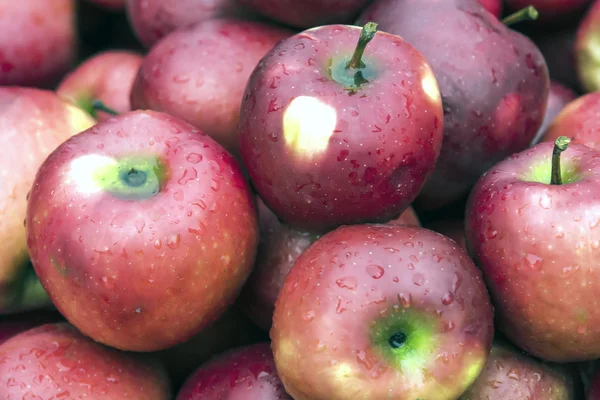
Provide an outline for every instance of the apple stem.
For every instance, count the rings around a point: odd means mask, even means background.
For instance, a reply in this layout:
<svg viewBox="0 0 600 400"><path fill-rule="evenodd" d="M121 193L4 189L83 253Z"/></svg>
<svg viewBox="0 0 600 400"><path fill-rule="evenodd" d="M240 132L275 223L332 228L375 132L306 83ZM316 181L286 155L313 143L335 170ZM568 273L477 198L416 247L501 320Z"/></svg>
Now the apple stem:
<svg viewBox="0 0 600 400"><path fill-rule="evenodd" d="M540 14L534 6L528 6L502 19L502 23L506 25L506 26L510 26L517 23L527 21L533 21L537 19Z"/></svg>
<svg viewBox="0 0 600 400"><path fill-rule="evenodd" d="M98 111L100 111L116 116L120 114L115 110L105 105L102 101L98 100L94 100L91 104L93 110Z"/></svg>
<svg viewBox="0 0 600 400"><path fill-rule="evenodd" d="M368 22L363 27L354 53L351 59L346 66L346 69L355 69L364 68L365 64L362 62L362 58L367 45L374 37L377 32L378 23L372 22Z"/></svg>
<svg viewBox="0 0 600 400"><path fill-rule="evenodd" d="M561 153L567 149L571 139L565 136L559 136L556 140L554 145L552 157L551 178L550 185L562 185L562 178L560 162L560 157Z"/></svg>

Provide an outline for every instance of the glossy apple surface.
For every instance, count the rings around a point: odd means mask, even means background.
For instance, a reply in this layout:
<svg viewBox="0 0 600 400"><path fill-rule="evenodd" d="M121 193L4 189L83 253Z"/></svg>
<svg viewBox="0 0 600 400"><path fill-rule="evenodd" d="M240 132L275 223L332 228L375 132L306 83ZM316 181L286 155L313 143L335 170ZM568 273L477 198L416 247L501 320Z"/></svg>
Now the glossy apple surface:
<svg viewBox="0 0 600 400"><path fill-rule="evenodd" d="M133 29L141 42L149 48L153 47L159 40L178 29L197 22L223 17L244 15L245 11L237 4L237 0L125 0L128 17Z"/></svg>
<svg viewBox="0 0 600 400"><path fill-rule="evenodd" d="M30 265L24 223L27 205L27 197L37 171L44 160L53 150L70 137L92 126L96 122L84 112L62 100L52 92L30 88L10 87L0 87L0 145L4 150L0 160L0 314L17 312L49 305L49 300Z"/></svg>
<svg viewBox="0 0 600 400"><path fill-rule="evenodd" d="M154 47L145 58L133 87L131 95L132 106L137 109L149 109L165 112L187 121L205 132L235 155L239 155L239 132L237 126L239 119L240 108L246 85L253 70L261 59L278 41L291 35L291 31L264 23L219 19L202 22L170 34Z"/></svg>
<svg viewBox="0 0 600 400"><path fill-rule="evenodd" d="M543 56L530 39L506 26L488 12L475 0L402 0L381 0L371 4L363 13L358 22L373 21L378 23L381 30L401 36L423 53L433 69L440 87L444 109L444 140L442 150L434 172L420 193L416 204L420 210L442 208L466 195L482 173L507 156L528 147L543 122L549 89L549 76Z"/></svg>
<svg viewBox="0 0 600 400"><path fill-rule="evenodd" d="M0 344L1 344L19 333L44 324L49 323L63 322L65 320L58 311L54 310L34 310L36 311L22 312L8 316L4 315L0 317Z"/></svg>
<svg viewBox="0 0 600 400"><path fill-rule="evenodd" d="M547 107L543 123L531 144L537 144L542 138L556 117L567 105L578 97L577 94L570 89L555 81L552 81L551 83ZM552 139L553 142L561 134Z"/></svg>
<svg viewBox="0 0 600 400"><path fill-rule="evenodd" d="M305 31L279 42L263 59L254 71L246 89L241 111L240 128L242 158L255 188L268 207L287 224L295 229L322 233L344 224L367 222L386 222L397 217L410 205L434 168L441 147L443 119L440 95L431 69L421 54L400 37L378 31L363 53L361 68L346 68L354 53L362 30L357 26L329 25Z"/></svg>
<svg viewBox="0 0 600 400"><path fill-rule="evenodd" d="M131 88L142 62L142 55L136 52L120 50L112 50L99 53L86 60L64 78L56 90L59 96L85 110L99 121L104 121L112 116L108 113L94 110L92 102L98 99L106 106L119 113L131 111L130 98Z"/></svg>
<svg viewBox="0 0 600 400"><path fill-rule="evenodd" d="M600 111L600 93L594 92L580 97L568 103L562 111L555 118L543 136L542 141L549 142L553 142L560 136L568 136L575 142L580 143L596 150L600 150L600 121L598 118Z"/></svg>
<svg viewBox="0 0 600 400"><path fill-rule="evenodd" d="M101 345L84 336L67 322L43 325L18 334L0 345L0 395L2 399L9 400L36 399L100 399L167 400L171 398L171 388L163 366L148 358L124 353Z"/></svg>
<svg viewBox="0 0 600 400"><path fill-rule="evenodd" d="M495 342L490 353L486 366L473 385L459 400L513 400L536 399L559 400L577 400L576 379L571 368L563 365L544 363L525 354L507 342Z"/></svg>
<svg viewBox="0 0 600 400"><path fill-rule="evenodd" d="M462 249L449 239L432 231L417 227L381 225L354 225L339 228L323 236L311 245L297 260L286 279L276 304L271 335L276 367L288 393L296 400L312 400L447 399L457 398L472 384L484 367L492 343L493 327L491 304L480 272Z"/></svg>
<svg viewBox="0 0 600 400"><path fill-rule="evenodd" d="M3 2L0 18L0 73L0 85L32 86L49 88L57 83L61 78L72 66L75 60L77 36L75 24L76 15L75 0L22 0Z"/></svg>
<svg viewBox="0 0 600 400"><path fill-rule="evenodd" d="M305 29L328 24L345 23L350 23L365 5L369 4L369 0L305 0L301 1L295 0L240 0L241 3L275 21L298 28Z"/></svg>
<svg viewBox="0 0 600 400"><path fill-rule="evenodd" d="M250 346L233 349L214 358L199 368L187 381L177 396L177 400L293 400L290 396L286 393L276 371L272 352L269 343L259 343Z"/></svg>
<svg viewBox="0 0 600 400"><path fill-rule="evenodd" d="M230 154L205 134L186 123L166 114L148 111L133 111L103 122L63 143L41 166L32 187L27 213L27 241L33 264L42 283L59 311L82 332L97 341L122 350L143 351L161 350L183 342L212 322L232 303L251 271L258 242L258 227L255 201L238 165Z"/></svg>
<svg viewBox="0 0 600 400"><path fill-rule="evenodd" d="M471 193L466 210L466 237L470 252L483 271L494 304L498 328L515 344L532 355L548 361L561 362L583 361L600 358L600 310L596 305L600 284L600 269L595 261L600 253L600 203L600 153L580 144L572 143L560 158L563 184L550 184L553 144L546 142L508 158L495 166L482 177Z"/></svg>

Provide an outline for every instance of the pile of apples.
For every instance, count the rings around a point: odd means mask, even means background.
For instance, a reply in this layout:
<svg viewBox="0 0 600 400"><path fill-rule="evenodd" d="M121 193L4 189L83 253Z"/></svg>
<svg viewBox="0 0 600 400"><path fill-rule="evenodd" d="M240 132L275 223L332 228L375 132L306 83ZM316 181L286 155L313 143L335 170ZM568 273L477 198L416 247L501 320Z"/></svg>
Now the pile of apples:
<svg viewBox="0 0 600 400"><path fill-rule="evenodd" d="M21 0L1 3L0 18L0 399L279 400L558 400L600 400L600 0Z"/></svg>

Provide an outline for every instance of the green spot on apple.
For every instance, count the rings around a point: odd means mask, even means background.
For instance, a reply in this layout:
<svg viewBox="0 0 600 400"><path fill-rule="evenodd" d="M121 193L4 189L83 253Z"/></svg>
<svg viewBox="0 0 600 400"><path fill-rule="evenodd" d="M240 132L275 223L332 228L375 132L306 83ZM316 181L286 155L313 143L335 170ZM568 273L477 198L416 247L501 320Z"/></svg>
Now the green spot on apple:
<svg viewBox="0 0 600 400"><path fill-rule="evenodd" d="M150 198L159 193L165 182L167 169L164 163L156 156L140 155L132 155L103 163L96 168L93 172L93 179L96 185L101 189L122 200L144 200Z"/></svg>
<svg viewBox="0 0 600 400"><path fill-rule="evenodd" d="M364 53L367 45L374 37L377 32L377 24L373 22L368 22L363 28L355 50L351 57L343 55L329 60L328 67L329 76L335 81L343 85L345 89L354 94L359 90L361 86L376 78L379 73L371 61L367 58L365 64Z"/></svg>

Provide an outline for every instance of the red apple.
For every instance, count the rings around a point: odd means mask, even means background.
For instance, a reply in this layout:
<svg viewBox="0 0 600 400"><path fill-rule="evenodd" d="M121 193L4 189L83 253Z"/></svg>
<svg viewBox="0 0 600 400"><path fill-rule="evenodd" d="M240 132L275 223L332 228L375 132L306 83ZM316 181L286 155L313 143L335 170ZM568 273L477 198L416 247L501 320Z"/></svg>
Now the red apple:
<svg viewBox="0 0 600 400"><path fill-rule="evenodd" d="M500 18L502 14L503 4L502 0L478 0L485 8L487 10L491 13L498 18Z"/></svg>
<svg viewBox="0 0 600 400"><path fill-rule="evenodd" d="M252 323L236 306L230 308L214 322L185 342L154 354L166 367L174 387L180 387L184 382L200 365L216 355L232 348L251 344L268 339L264 332Z"/></svg>
<svg viewBox="0 0 600 400"><path fill-rule="evenodd" d="M251 346L233 349L216 357L200 367L187 381L177 396L177 400L293 400L290 396L286 393L276 371L272 353L269 343L259 343Z"/></svg>
<svg viewBox="0 0 600 400"><path fill-rule="evenodd" d="M130 355L101 345L82 335L72 326L66 323L44 325L19 334L0 345L0 397L4 400L39 399L99 399L166 400L171 398L171 389L164 368L153 360L146 357Z"/></svg>
<svg viewBox="0 0 600 400"><path fill-rule="evenodd" d="M266 331L270 330L276 301L286 276L296 260L309 245L317 239L319 235L293 229L280 222L276 215L265 206L263 201L258 199L261 240L255 265L252 273L238 299L238 303L241 308L251 319L257 325ZM400 217L387 223L393 225L410 225L421 226L418 217L410 206Z"/></svg>
<svg viewBox="0 0 600 400"><path fill-rule="evenodd" d="M125 0L127 13L129 19L133 29L143 44L150 49L162 38L178 29L194 23L222 17L233 16L238 17L248 14L237 2L239 0Z"/></svg>
<svg viewBox="0 0 600 400"><path fill-rule="evenodd" d="M132 107L139 109L149 109L165 112L189 122L205 132L235 155L239 154L239 133L237 127L242 99L247 82L254 68L265 54L280 40L291 35L290 31L258 22L219 19L199 23L174 32L159 42L145 58L131 92Z"/></svg>
<svg viewBox="0 0 600 400"><path fill-rule="evenodd" d="M473 385L466 393L461 396L459 400L520 400L531 399L573 400L578 398L576 380L572 369L564 365L548 364L535 359L521 352L505 341L496 341L493 346L485 368Z"/></svg>
<svg viewBox="0 0 600 400"><path fill-rule="evenodd" d="M546 142L510 157L496 165L481 178L471 193L467 207L466 226L466 238L471 253L483 272L496 308L497 326L510 340L528 353L548 361L561 362L583 361L600 358L600 308L596 305L600 288L600 270L595 263L600 253L600 202L600 153L580 144L573 144L560 156L570 140L564 136L557 139L556 144Z"/></svg>
<svg viewBox="0 0 600 400"><path fill-rule="evenodd" d="M506 11L510 13L515 12L529 6L533 6L539 11L539 22L552 28L561 22L568 21L580 15L593 0L504 0Z"/></svg>
<svg viewBox="0 0 600 400"><path fill-rule="evenodd" d="M370 0L306 0L302 1L294 0L238 0L243 4L256 11L278 22L298 28L306 29L328 24L341 23L350 23L364 7L368 4Z"/></svg>
<svg viewBox="0 0 600 400"><path fill-rule="evenodd" d="M29 262L24 223L27 205L27 196L39 167L45 159L53 150L70 137L92 126L96 122L81 110L63 101L52 92L30 88L10 87L0 87L0 147L5 148L0 159L0 247L0 314L10 313L47 306L50 302Z"/></svg>
<svg viewBox="0 0 600 400"><path fill-rule="evenodd" d="M540 141L555 118L565 107L569 103L577 98L577 94L570 89L557 82L553 81L551 83L547 106L543 123L531 144L536 144Z"/></svg>
<svg viewBox="0 0 600 400"><path fill-rule="evenodd" d="M365 222L386 222L399 216L412 202L435 167L442 141L443 117L439 90L431 69L422 55L399 36L376 31L376 24L369 24L361 31L357 26L331 25L310 29L278 43L263 59L254 71L246 89L241 111L240 128L242 157L255 188L268 207L292 228L314 232L325 232L341 225Z"/></svg>
<svg viewBox="0 0 600 400"><path fill-rule="evenodd" d="M555 118L543 136L541 141L548 141L553 142L560 136L568 136L575 142L585 145L596 150L600 150L600 121L598 117L600 113L600 93L595 92L580 97L568 103L560 113Z"/></svg>
<svg viewBox="0 0 600 400"><path fill-rule="evenodd" d="M3 2L0 17L0 70L0 85L4 86L11 85L51 87L70 69L74 62L76 53L75 0L21 0Z"/></svg>
<svg viewBox="0 0 600 400"><path fill-rule="evenodd" d="M591 8L587 12L577 29L575 47L577 73L582 88L587 92L594 92L600 90L600 80L599 76L600 68L600 57L598 54L598 43L600 32L600 1L595 1Z"/></svg>
<svg viewBox="0 0 600 400"><path fill-rule="evenodd" d="M141 55L133 51L116 50L101 52L96 54L82 63L65 77L57 89L57 95L85 110L100 121L108 119L112 115L94 109L93 101L100 101L109 108L119 113L130 111L130 95L132 86L143 59Z"/></svg>
<svg viewBox="0 0 600 400"><path fill-rule="evenodd" d="M381 225L354 225L339 228L321 237L300 256L287 276L276 304L271 333L276 367L288 393L296 400L316 400L443 399L456 399L472 384L483 369L491 347L493 334L492 307L480 272L462 249L443 235L418 227Z"/></svg>
<svg viewBox="0 0 600 400"><path fill-rule="evenodd" d="M42 164L33 184L27 212L27 235L29 251L36 271L54 304L68 320L86 335L97 341L122 350L143 351L161 350L185 341L215 320L234 300L251 271L258 242L258 231L255 201L238 165L230 154L205 134L186 123L166 114L148 111L128 112L100 123L63 143Z"/></svg>
<svg viewBox="0 0 600 400"><path fill-rule="evenodd" d="M98 6L105 8L109 10L115 10L117 11L122 10L125 8L125 4L127 0L87 0L90 2Z"/></svg>
<svg viewBox="0 0 600 400"><path fill-rule="evenodd" d="M377 21L381 30L399 35L418 49L431 64L440 87L444 108L444 137L443 148L434 172L420 193L417 205L420 210L440 208L453 202L465 195L483 172L510 154L528 147L542 124L549 90L549 77L544 59L537 47L525 36L510 29L489 13L475 0L381 0L373 3L359 18L359 23L366 21Z"/></svg>
<svg viewBox="0 0 600 400"><path fill-rule="evenodd" d="M23 312L18 314L0 317L0 344L6 341L10 338L20 333L35 327L48 323L53 323L65 320L56 310L39 310L37 311Z"/></svg>

